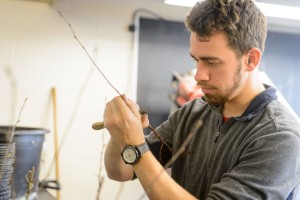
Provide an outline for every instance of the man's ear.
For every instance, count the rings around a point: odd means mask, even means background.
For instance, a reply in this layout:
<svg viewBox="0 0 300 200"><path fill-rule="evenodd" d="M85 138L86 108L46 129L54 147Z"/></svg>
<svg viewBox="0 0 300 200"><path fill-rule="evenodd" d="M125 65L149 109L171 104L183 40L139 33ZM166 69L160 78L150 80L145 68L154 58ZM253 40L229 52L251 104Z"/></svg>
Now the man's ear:
<svg viewBox="0 0 300 200"><path fill-rule="evenodd" d="M246 69L249 71L252 71L253 70L259 65L262 53L261 52L258 48L251 48L245 55L246 67L247 65Z"/></svg>

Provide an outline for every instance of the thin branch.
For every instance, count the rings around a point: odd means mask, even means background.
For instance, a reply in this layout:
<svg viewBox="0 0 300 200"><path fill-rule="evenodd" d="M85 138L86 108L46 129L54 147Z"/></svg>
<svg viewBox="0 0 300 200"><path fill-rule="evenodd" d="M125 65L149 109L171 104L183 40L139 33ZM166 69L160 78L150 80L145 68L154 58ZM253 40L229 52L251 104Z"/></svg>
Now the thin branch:
<svg viewBox="0 0 300 200"><path fill-rule="evenodd" d="M164 141L163 140L155 130L156 129L149 124L148 127L160 141L161 143L166 145L170 152L171 151L172 153L173 149Z"/></svg>
<svg viewBox="0 0 300 200"><path fill-rule="evenodd" d="M9 79L11 88L11 107L10 116L11 114L10 119L11 119L10 123L13 124L15 119L16 102L17 96L17 83L14 75L12 70L10 66L8 66L5 68L5 72Z"/></svg>
<svg viewBox="0 0 300 200"><path fill-rule="evenodd" d="M102 150L100 156L100 163L98 178L98 187L96 196L96 200L99 200L100 198L101 191L103 186L105 177L102 176L103 165L103 161L105 149L106 147L105 140L105 136L104 131L105 131L103 128L102 141Z"/></svg>
<svg viewBox="0 0 300 200"><path fill-rule="evenodd" d="M32 191L34 185L34 181L35 177L34 178L35 172L35 167L33 166L31 170L30 169L26 175L25 174L25 178L27 185L27 191L25 195L26 200L29 200L29 197Z"/></svg>
<svg viewBox="0 0 300 200"><path fill-rule="evenodd" d="M26 97L21 108L19 113L18 118L15 124L13 125L11 135L10 133L9 143L11 143L14 136L14 132L17 126L20 121L23 110L25 106L26 102L28 98Z"/></svg>
<svg viewBox="0 0 300 200"><path fill-rule="evenodd" d="M59 155L63 148L66 140L70 132L70 130L74 122L77 115L78 109L80 108L81 100L83 96L83 94L87 86L91 76L93 74L94 68L90 67L90 69L83 82L79 91L73 108L71 113L71 117L68 122L59 145L58 151L54 154L53 158L47 173L45 177L48 178L50 177L51 172L53 169L55 162L55 158ZM96 48L95 51L96 53Z"/></svg>
<svg viewBox="0 0 300 200"><path fill-rule="evenodd" d="M159 153L159 161L162 161L162 153L163 145L167 145L166 146L170 152L173 152L173 150L168 144L168 143L163 140L155 130L156 129L149 124L148 127L154 134L159 140L161 143L161 145Z"/></svg>
<svg viewBox="0 0 300 200"><path fill-rule="evenodd" d="M121 182L119 186L119 188L116 194L115 200L119 200L124 189L124 182Z"/></svg>
<svg viewBox="0 0 300 200"><path fill-rule="evenodd" d="M17 121L16 122L12 127L11 129L11 133L7 136L9 137L8 144L9 144L7 149L6 150L4 159L3 164L6 163L6 162L8 155L10 145L12 142L12 138L13 140L15 130L17 126L20 121L21 116L27 100L28 98L26 97L20 110ZM3 166L5 165L1 165L0 176L0 181L2 177Z"/></svg>
<svg viewBox="0 0 300 200"><path fill-rule="evenodd" d="M73 36L79 44L82 47L86 54L89 58L92 63L101 74L102 76L113 89L121 96L122 96L121 94L112 84L101 70L90 55L83 44L82 43L78 38L73 29L72 26L66 19L60 11L56 11L58 12L60 16L65 22L69 27L73 35ZM168 144L161 139L157 134L152 126L149 124L148 128L150 128L160 140L162 143L166 145L169 149L169 150L173 150L168 146ZM152 12L151 11L143 9L138 10L141 11L148 12ZM153 12L152 14L154 14Z"/></svg>
<svg viewBox="0 0 300 200"><path fill-rule="evenodd" d="M105 75L97 65L88 52L85 47L82 43L78 38L73 29L71 24L67 21L60 11L57 11L62 19L64 20L69 27L73 35L73 36L82 48L92 63L95 68L99 71L102 76L113 89L121 96L122 96L120 92L115 88ZM163 144L165 144L170 151L173 151L166 142L164 142L156 132L154 128L149 124L148 129L149 127L162 143ZM140 11L144 11L149 12L148 10L138 10ZM158 18L162 20L164 20L159 17ZM49 171L48 174L49 176ZM98 189L99 191L99 188Z"/></svg>
<svg viewBox="0 0 300 200"><path fill-rule="evenodd" d="M57 11L62 19L66 22L72 32L74 37L81 47L82 47L86 54L89 58L90 60L100 73L102 76L113 89L121 96L122 96L120 92L115 88L105 75L100 69L90 55L83 44L82 43L78 38L73 29L71 25L65 18L60 11Z"/></svg>

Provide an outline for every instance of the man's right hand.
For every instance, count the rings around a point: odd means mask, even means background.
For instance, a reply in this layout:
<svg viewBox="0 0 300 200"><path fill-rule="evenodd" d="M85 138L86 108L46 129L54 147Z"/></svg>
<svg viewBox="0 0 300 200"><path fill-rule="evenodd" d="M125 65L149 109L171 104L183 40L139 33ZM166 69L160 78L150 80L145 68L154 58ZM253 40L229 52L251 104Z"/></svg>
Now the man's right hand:
<svg viewBox="0 0 300 200"><path fill-rule="evenodd" d="M143 129L149 125L148 117L146 114L141 116L139 112L139 106L129 99L124 95L118 96L114 98L106 104L104 115L104 125L109 132L113 140L119 145L121 149L126 145L138 145L145 142L144 136Z"/></svg>

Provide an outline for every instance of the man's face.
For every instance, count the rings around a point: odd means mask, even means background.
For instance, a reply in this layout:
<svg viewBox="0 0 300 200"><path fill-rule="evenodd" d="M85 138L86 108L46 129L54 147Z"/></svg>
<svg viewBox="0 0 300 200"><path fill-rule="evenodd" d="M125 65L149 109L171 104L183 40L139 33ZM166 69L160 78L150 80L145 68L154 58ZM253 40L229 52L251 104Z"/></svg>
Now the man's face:
<svg viewBox="0 0 300 200"><path fill-rule="evenodd" d="M217 32L212 35L208 40L199 40L199 38L196 34L192 32L190 38L190 53L192 57L196 62L197 67L197 71L195 75L195 79L205 95L205 98L208 103L218 106L218 105L222 105L231 100L238 95L242 83L243 77L242 64L241 59L238 60L234 52L227 44L227 38L225 34L221 32Z"/></svg>

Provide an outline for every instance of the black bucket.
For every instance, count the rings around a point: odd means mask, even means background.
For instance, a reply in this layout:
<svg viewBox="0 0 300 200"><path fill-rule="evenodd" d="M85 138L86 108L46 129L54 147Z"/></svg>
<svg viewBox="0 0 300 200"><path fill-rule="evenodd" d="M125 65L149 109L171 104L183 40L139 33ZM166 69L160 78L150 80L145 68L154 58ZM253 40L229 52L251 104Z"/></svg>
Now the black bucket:
<svg viewBox="0 0 300 200"><path fill-rule="evenodd" d="M44 142L45 134L49 132L49 130L39 128L21 127L16 127L14 134L13 141L15 144L15 161L13 165L13 170L11 180L11 199L17 199L25 196L28 190L28 186L25 177L28 173L34 166L34 177L33 188L31 189L31 193L35 193L38 191L39 177L39 169L42 150L43 142ZM7 134L11 132L11 126L0 126L0 137Z"/></svg>

